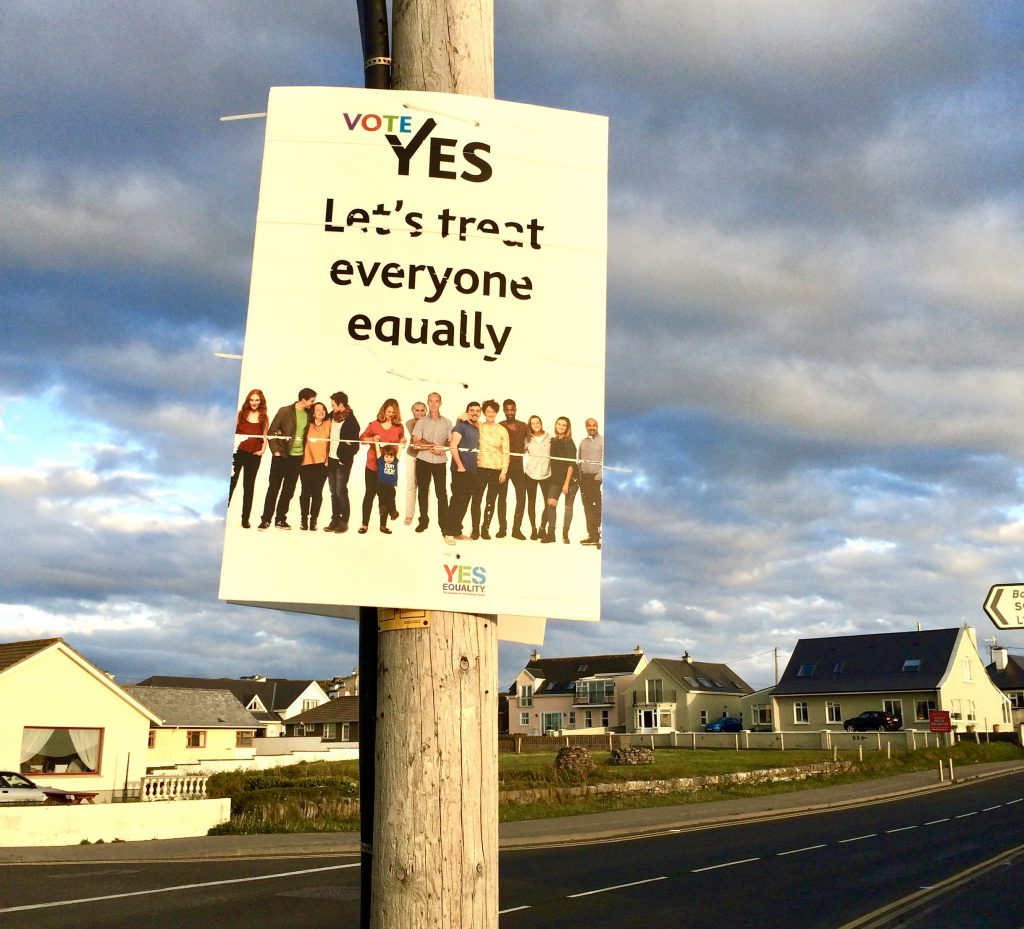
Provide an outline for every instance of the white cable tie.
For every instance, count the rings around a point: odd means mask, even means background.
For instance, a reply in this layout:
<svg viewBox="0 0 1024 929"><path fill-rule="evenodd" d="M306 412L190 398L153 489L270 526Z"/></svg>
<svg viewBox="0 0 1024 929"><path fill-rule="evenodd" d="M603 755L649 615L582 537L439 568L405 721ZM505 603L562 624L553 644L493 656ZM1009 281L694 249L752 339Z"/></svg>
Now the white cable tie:
<svg viewBox="0 0 1024 929"><path fill-rule="evenodd" d="M218 352L214 352L214 357L223 358L233 360L242 360L242 354L237 354Z"/></svg>
<svg viewBox="0 0 1024 929"><path fill-rule="evenodd" d="M403 102L402 107L409 110L443 116L443 117L467 123L476 127L481 126L480 122L474 119L470 119L442 111L414 106Z"/></svg>
<svg viewBox="0 0 1024 929"><path fill-rule="evenodd" d="M435 446L415 446L405 439L397 441L350 439L337 439L338 444L372 445L378 448L388 445L395 445L401 447L408 447L424 451L432 451ZM521 453L509 452L511 457L546 459L550 461L567 462L574 465L582 465L580 459L546 455L531 455L525 452ZM271 439L293 441L294 437L290 435L278 434L258 435L235 433L235 438L258 439ZM602 469L616 472L631 473L633 469L619 466L612 466L597 462ZM455 450L462 452L479 454L479 448L460 447ZM330 442L331 438L312 437L305 440L312 443L321 442ZM451 451L450 446L445 446L446 450Z"/></svg>
<svg viewBox="0 0 1024 929"><path fill-rule="evenodd" d="M223 116L218 119L222 122L244 120L251 119L266 118L267 114L265 111L261 113L257 113L243 114Z"/></svg>
<svg viewBox="0 0 1024 929"><path fill-rule="evenodd" d="M438 381L433 378L414 375L405 374L392 368L385 370L387 374L409 381L427 382L458 386L468 390L470 385L460 381Z"/></svg>

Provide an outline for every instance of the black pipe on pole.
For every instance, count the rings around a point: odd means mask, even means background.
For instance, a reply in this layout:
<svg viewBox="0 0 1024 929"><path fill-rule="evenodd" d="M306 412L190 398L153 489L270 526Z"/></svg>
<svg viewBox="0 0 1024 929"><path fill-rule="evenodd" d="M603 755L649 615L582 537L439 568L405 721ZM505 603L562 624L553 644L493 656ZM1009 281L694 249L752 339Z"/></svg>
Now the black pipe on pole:
<svg viewBox="0 0 1024 929"><path fill-rule="evenodd" d="M372 607L359 607L359 634L358 657L359 681L359 757L358 761L360 789L360 929L371 929L372 848L374 827L376 721L378 646L378 620L377 609Z"/></svg>
<svg viewBox="0 0 1024 929"><path fill-rule="evenodd" d="M357 0L364 64L364 87L371 89L391 89L391 65L388 20L386 0Z"/></svg>
<svg viewBox="0 0 1024 929"><path fill-rule="evenodd" d="M378 613L375 607L361 607L359 611L359 758L361 865L360 929L371 929L372 866L374 821L378 643ZM364 65L364 86L368 89L391 89L391 63L387 5L385 0L357 0Z"/></svg>

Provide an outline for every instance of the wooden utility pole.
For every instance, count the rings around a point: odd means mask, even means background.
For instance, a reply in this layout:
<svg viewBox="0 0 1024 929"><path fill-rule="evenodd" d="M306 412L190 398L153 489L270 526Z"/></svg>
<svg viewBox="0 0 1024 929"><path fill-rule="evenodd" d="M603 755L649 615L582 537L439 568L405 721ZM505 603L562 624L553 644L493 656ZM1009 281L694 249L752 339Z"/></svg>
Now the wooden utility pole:
<svg viewBox="0 0 1024 929"><path fill-rule="evenodd" d="M495 616L432 611L428 628L388 631L380 633L377 673L376 785L374 811L371 917L373 929L498 929L497 625ZM395 0L393 8L392 85L395 91L416 90L493 97L493 0Z"/></svg>

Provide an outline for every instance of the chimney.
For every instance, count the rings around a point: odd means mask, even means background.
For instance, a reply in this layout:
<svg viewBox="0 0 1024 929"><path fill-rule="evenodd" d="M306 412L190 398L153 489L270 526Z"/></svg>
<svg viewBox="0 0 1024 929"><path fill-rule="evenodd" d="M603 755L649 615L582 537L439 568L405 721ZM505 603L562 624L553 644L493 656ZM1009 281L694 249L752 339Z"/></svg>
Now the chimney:
<svg viewBox="0 0 1024 929"><path fill-rule="evenodd" d="M683 656L683 659L686 663L691 664L694 662L688 651L686 651Z"/></svg>
<svg viewBox="0 0 1024 929"><path fill-rule="evenodd" d="M976 629L972 627L965 624L964 629L970 641L977 651L977 642Z"/></svg>
<svg viewBox="0 0 1024 929"><path fill-rule="evenodd" d="M643 649L637 644L633 650L633 654L638 657L642 656L644 653Z"/></svg>
<svg viewBox="0 0 1024 929"><path fill-rule="evenodd" d="M1004 647L997 647L993 649L993 654L995 665L995 669L998 671L1005 671L1008 665L1008 650Z"/></svg>
<svg viewBox="0 0 1024 929"><path fill-rule="evenodd" d="M541 656L539 652L535 648L530 657L530 661L536 661L540 660Z"/></svg>

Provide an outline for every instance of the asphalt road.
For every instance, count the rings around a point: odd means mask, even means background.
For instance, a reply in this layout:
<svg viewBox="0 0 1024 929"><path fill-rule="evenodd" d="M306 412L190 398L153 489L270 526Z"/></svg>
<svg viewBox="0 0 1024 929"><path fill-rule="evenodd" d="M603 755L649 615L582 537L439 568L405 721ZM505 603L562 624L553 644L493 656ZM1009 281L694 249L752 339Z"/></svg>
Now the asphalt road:
<svg viewBox="0 0 1024 929"><path fill-rule="evenodd" d="M867 929L917 924L935 929L1018 929L1022 920L1010 868L1021 859L1024 834L1024 778L1019 773L881 803L865 802L854 808L792 815L766 821L686 829L638 839L579 843L570 840L558 847L504 850L501 859L500 921L503 929L543 929L611 921L615 927L739 927L750 929ZM6 929L207 927L293 927L310 923L350 929L358 927L359 868L352 857L306 857L157 862L123 861L9 865L0 868L0 924ZM983 864L1009 851L1009 856L984 871Z"/></svg>

